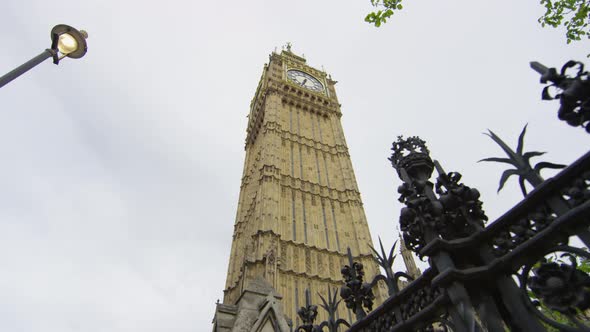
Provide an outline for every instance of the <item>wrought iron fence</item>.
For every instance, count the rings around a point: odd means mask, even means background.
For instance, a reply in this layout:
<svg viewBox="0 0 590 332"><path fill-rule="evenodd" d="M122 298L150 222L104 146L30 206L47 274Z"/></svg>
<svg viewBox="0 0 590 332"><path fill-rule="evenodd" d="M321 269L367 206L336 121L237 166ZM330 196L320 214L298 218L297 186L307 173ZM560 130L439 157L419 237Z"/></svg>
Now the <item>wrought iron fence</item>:
<svg viewBox="0 0 590 332"><path fill-rule="evenodd" d="M400 202L405 205L400 214L400 226L406 246L422 258L427 257L430 268L400 291L397 278L408 275L392 272L393 249L387 254L381 245L381 253L375 252L375 258L386 273L375 277L371 283L365 282L362 264L353 261L349 252L349 264L342 269L345 284L339 292L347 307L355 313L357 321L352 324L333 318L339 303L331 291L322 306L328 313L329 320L316 325L317 307L308 303L299 313L304 324L295 331L337 331L340 325L347 326L349 331L512 331L590 331L590 255L587 250L590 245L590 151L568 166L545 162L530 166L531 158L541 156L541 152L522 152L526 126L521 133L515 152L490 130L489 135L506 152L507 158L486 158L481 161L500 162L515 166L501 174L499 191L513 174L518 177L524 199L495 221L485 226L487 220L478 191L460 182L462 176L456 172L447 173L437 161L431 159L425 142L417 137L399 138L393 145L390 161L403 183L398 188ZM543 89L543 99L560 99L558 117L573 126L580 126L590 133L590 81L582 63L570 61L559 72L533 61L530 66L541 74L541 83L551 83ZM371 289L380 279L387 284L390 296L383 304L371 311L374 297ZM565 168L547 181L539 174L542 168ZM527 181L534 189L529 193L525 190ZM438 175L433 183L430 178L435 169ZM575 76L568 76L568 70L577 69Z"/></svg>

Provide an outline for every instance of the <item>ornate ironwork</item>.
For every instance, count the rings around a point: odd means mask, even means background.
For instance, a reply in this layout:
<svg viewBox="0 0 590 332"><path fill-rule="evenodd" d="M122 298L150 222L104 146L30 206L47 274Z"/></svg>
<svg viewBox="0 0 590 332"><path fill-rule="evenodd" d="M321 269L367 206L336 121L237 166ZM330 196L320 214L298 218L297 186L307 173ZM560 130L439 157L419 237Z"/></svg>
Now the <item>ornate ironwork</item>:
<svg viewBox="0 0 590 332"><path fill-rule="evenodd" d="M363 319L366 315L364 308L372 311L373 304L375 297L372 290L374 284L364 283L364 271L362 263L358 262L354 262L352 256L350 248L348 248L349 265L345 265L342 269L341 272L344 279L345 285L341 287L340 294L345 302L347 307L353 311L358 319Z"/></svg>
<svg viewBox="0 0 590 332"><path fill-rule="evenodd" d="M417 136L408 137L406 140L402 136L398 136L397 141L393 143L391 149L393 152L389 159L396 170L402 169L402 168L407 170L413 174L413 170L419 170L422 166L425 173L432 172L433 168L432 161L429 155L429 151L424 141Z"/></svg>
<svg viewBox="0 0 590 332"><path fill-rule="evenodd" d="M502 189L507 180L513 175L519 176L519 185L524 196L527 196L525 181L529 182L534 188L544 181L539 172L544 168L557 169L561 169L565 167L564 165L547 162L539 162L532 168L530 164L530 159L545 154L545 152L541 152L535 151L523 153L524 138L526 133L527 125L525 125L519 137L516 153L491 130L486 134L500 146L508 156L508 158L500 158L494 157L482 159L479 162L483 161L505 163L513 165L516 169L507 169L502 175L499 184L498 192Z"/></svg>
<svg viewBox="0 0 590 332"><path fill-rule="evenodd" d="M328 313L328 319L315 326L314 322L318 314L318 306L310 304L310 293L308 289L306 292L306 306L300 308L297 312L303 323L294 330L297 332L301 331L308 332L323 332L326 327L328 328L328 332L338 332L339 326L343 325L350 328L350 324L346 320L337 318L336 315L340 301L336 299L337 295L337 291L335 289L333 296L330 287L328 290L328 301L320 294L318 294L322 302L321 307Z"/></svg>
<svg viewBox="0 0 590 332"><path fill-rule="evenodd" d="M403 239L409 249L417 252L426 245L426 234L429 229L434 229L442 213L442 204L426 195L425 188L433 185L428 181L434 169L434 163L430 157L428 148L423 140L416 136L405 139L401 135L392 146L393 153L389 159L404 183L397 188L400 195L398 200L407 206L400 211L400 228L403 233Z"/></svg>
<svg viewBox="0 0 590 332"><path fill-rule="evenodd" d="M303 324L297 327L295 331L300 331L311 332L320 331L313 324L317 316L317 306L313 305L309 305L311 306L301 307L297 312L298 316L302 319Z"/></svg>
<svg viewBox="0 0 590 332"><path fill-rule="evenodd" d="M429 241L437 237L449 240L467 236L483 227L483 222L488 219L483 210L482 203L479 199L480 195L478 190L460 183L461 174L457 172L446 173L438 163L430 158L425 142L417 137L411 137L405 140L400 136L393 146L393 154L390 159L404 183L397 188L400 195L399 201L407 205L400 212L400 226L406 246L423 257L421 251ZM437 196L429 179L435 167L439 174L435 188Z"/></svg>
<svg viewBox="0 0 590 332"><path fill-rule="evenodd" d="M297 312L298 315L302 321L302 324L295 328L296 332L302 331L307 332L320 332L321 328L313 323L317 317L318 313L317 309L318 309L317 305L312 305L310 302L310 297L309 290L306 290L305 294L306 296L306 305L300 308Z"/></svg>
<svg viewBox="0 0 590 332"><path fill-rule="evenodd" d="M385 303L370 313L362 320L358 321L351 327L350 331L417 331L424 329L428 329L432 324L428 322L440 321L444 321L446 314L446 310L439 310L448 302L448 298L441 288L431 286L432 278L435 274L433 270L426 270L423 275L410 284L404 289L394 296L390 297Z"/></svg>
<svg viewBox="0 0 590 332"><path fill-rule="evenodd" d="M373 247L370 247L374 254L374 256L380 267L385 271L386 275L376 275L372 283L372 284L376 284L378 280L383 280L387 284L388 288L388 292L391 297L399 292L399 285L398 287L399 279L403 277L408 280L413 280L412 276L409 275L403 272L393 272L393 264L395 259L397 255L393 254L397 244L397 240L393 245L390 250L388 255L384 249L381 239L379 237L379 241L381 253L377 252Z"/></svg>
<svg viewBox="0 0 590 332"><path fill-rule="evenodd" d="M445 173L441 166L436 163L438 173L439 173L435 187L444 211L441 220L441 224L437 229L443 239L454 239L467 236L482 228L488 219L482 207L483 203L479 200L480 194L478 190L467 186L459 182L462 177L460 173L456 172Z"/></svg>
<svg viewBox="0 0 590 332"><path fill-rule="evenodd" d="M587 132L590 133L590 83L588 71L584 71L584 64L576 61L568 61L561 69L559 74L555 68L548 68L537 62L531 62L531 67L536 71L542 75L540 80L542 84L552 83L543 89L542 94L542 100L548 100L559 99L561 105L558 111L558 118L566 122L572 126L579 126L584 127ZM575 76L568 75L568 70L577 68ZM553 96L551 92L552 89L557 90Z"/></svg>
<svg viewBox="0 0 590 332"><path fill-rule="evenodd" d="M573 315L586 310L590 308L590 293L587 288L590 287L590 276L586 273L578 269L574 259L571 264L560 264L553 262L545 262L533 270L535 276L530 279L529 285L533 293L546 304L549 309L555 310L568 315Z"/></svg>
<svg viewBox="0 0 590 332"><path fill-rule="evenodd" d="M587 250L570 246L576 236L586 247L590 247L590 151L546 182L540 175L540 170L546 168L561 169L563 165L544 162L531 166L530 160L545 153L536 151L523 152L526 125L519 136L515 152L491 130L488 135L507 153L507 158L487 158L482 160L509 164L515 167L502 173L498 191L502 189L510 176L517 175L524 199L489 225L478 190L461 183L461 173L445 172L439 163L431 159L425 141L415 136L404 139L401 135L393 145L390 160L403 183L398 187L399 201L405 205L400 214L400 227L406 246L421 257L427 257L430 268L402 289L398 289L397 278L402 275L393 271L394 246L387 253L380 240L380 252L372 248L376 260L385 271L385 275L378 274L371 283L364 283L363 265L353 261L349 250L349 264L342 269L345 285L341 289L341 297L358 318L348 331L433 331L450 329L455 332L468 332L482 330L494 332L515 331L590 331L590 254ZM535 65L544 75L542 79L563 91L555 97L561 99L560 118L573 125L584 126L590 133L590 89L588 75L580 64L570 62L565 65L561 73ZM370 312L374 297L370 288L380 280L387 282L390 298ZM565 72L576 65L579 69L575 78L568 77ZM434 184L429 179L436 168L438 175ZM525 182L536 189L526 193ZM543 93L544 99L549 99L549 87ZM564 253L549 260L557 252Z"/></svg>
<svg viewBox="0 0 590 332"><path fill-rule="evenodd" d="M590 275L588 275L590 255L586 250L563 245L551 248L541 255L542 258L538 261L525 265L519 275L520 285L525 303L531 307L536 307L531 311L545 323L563 331L576 331L578 327L582 330L589 330L588 325L590 318L586 312L590 309Z"/></svg>
<svg viewBox="0 0 590 332"><path fill-rule="evenodd" d="M503 256L520 245L533 237L545 229L556 219L556 215L545 205L539 205L541 206L531 207L531 210L521 217L514 219L514 222L505 225L493 236L491 242L494 254L498 257Z"/></svg>
<svg viewBox="0 0 590 332"><path fill-rule="evenodd" d="M350 327L350 324L346 320L337 318L336 315L338 308L339 304L341 300L337 300L337 290L334 290L333 295L330 287L328 290L328 301L320 294L318 294L322 302L321 306L328 314L328 319L320 323L319 327L322 332L325 326L327 327L329 332L337 332L340 325Z"/></svg>
<svg viewBox="0 0 590 332"><path fill-rule="evenodd" d="M572 180L570 184L563 190L563 195L569 207L573 208L578 206L590 200L590 171L587 171L580 174Z"/></svg>

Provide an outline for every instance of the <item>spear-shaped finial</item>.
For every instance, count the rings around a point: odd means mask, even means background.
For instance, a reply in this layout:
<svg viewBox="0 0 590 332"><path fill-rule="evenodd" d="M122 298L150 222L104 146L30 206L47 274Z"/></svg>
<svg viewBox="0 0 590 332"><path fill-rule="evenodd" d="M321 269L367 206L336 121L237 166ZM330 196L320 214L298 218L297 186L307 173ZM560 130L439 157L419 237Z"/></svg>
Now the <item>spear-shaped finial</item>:
<svg viewBox="0 0 590 332"><path fill-rule="evenodd" d="M516 152L511 149L503 140L490 130L485 134L497 143L507 155L509 158L502 158L494 157L482 159L481 161L506 163L515 167L515 169L507 169L502 175L499 184L498 193L502 188L510 176L515 175L519 176L519 184L524 197L527 193L525 186L525 180L535 188L544 181L539 172L544 168L559 169L564 168L566 165L555 164L547 162L541 162L532 167L530 164L530 159L545 154L545 152L534 151L523 153L524 147L524 138L526 133L527 125L525 125L519 136Z"/></svg>

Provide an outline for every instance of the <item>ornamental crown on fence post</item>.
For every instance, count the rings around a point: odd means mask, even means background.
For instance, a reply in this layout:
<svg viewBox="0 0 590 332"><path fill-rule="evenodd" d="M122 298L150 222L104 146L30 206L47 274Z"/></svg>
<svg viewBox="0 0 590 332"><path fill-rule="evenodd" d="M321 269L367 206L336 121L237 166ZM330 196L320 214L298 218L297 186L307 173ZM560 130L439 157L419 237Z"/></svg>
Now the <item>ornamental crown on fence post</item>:
<svg viewBox="0 0 590 332"><path fill-rule="evenodd" d="M460 182L461 174L457 172L445 172L440 164L431 158L425 141L416 136L405 138L399 136L392 146L392 156L388 158L402 182L398 189L400 201L406 206L400 212L399 224L407 247L421 257L427 257L430 268L400 291L397 286L398 273L393 273L394 247L387 254L382 245L379 252L372 248L376 258L386 275L377 274L371 283L365 283L363 265L353 260L349 249L349 263L342 270L344 281L340 294L348 307L356 313L357 321L350 327L349 332L366 331L435 331L439 328L456 332L469 332L480 330L504 332L507 328L514 331L590 331L590 255L586 248L578 248L568 244L575 236L585 246L590 248L590 151L549 180L539 177L541 168L563 169L563 165L541 162L532 167L529 162L532 157L541 156L542 152L522 152L526 125L519 137L516 153L490 130L489 135L507 154L509 158L488 158L481 160L508 163L516 168L504 172L500 180L500 190L511 175L517 175L525 199L487 226L479 191ZM590 134L590 77L581 63L570 61L564 65L560 73L537 63L530 63L542 76L541 82L551 84L543 89L543 100L560 99L559 118L574 126L583 126ZM374 298L371 288L380 280L387 282L390 297L371 313ZM318 308L308 305L300 311L305 324L304 331L321 331L326 324L312 325ZM332 311L329 321L334 322L335 298L328 304L320 294L325 310ZM578 66L578 72L574 77L568 76L567 71ZM525 180L536 189L529 193L524 187ZM433 184L430 179L435 168L439 176ZM559 93L553 96L548 91L554 87ZM332 324L329 332L335 332L337 328Z"/></svg>

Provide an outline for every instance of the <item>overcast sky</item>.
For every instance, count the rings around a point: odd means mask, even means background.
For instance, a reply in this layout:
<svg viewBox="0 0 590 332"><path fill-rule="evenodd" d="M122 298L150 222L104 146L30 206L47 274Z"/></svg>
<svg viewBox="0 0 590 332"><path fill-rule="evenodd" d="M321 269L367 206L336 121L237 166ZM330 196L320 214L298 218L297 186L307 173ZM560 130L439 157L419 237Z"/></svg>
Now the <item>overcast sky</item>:
<svg viewBox="0 0 590 332"><path fill-rule="evenodd" d="M65 59L56 67L49 60L0 90L0 330L13 332L126 331L209 331L216 300L222 297L244 156L246 115L268 54L290 41L294 52L305 55L310 65L325 69L336 79L344 129L374 240L379 234L388 246L396 239L399 208L396 189L400 182L386 159L396 135L419 135L427 141L432 154L447 171L461 171L465 184L480 189L485 210L493 220L522 198L515 179L510 180L505 191L496 195L497 183L504 166L475 162L482 158L502 155L500 149L482 133L489 127L513 146L523 125L530 124L524 150L549 151L540 160L568 163L587 151L589 135L556 119L557 102L540 101L541 84L527 63L533 59L558 68L569 59L587 60L588 42L566 46L562 30L542 29L536 21L543 11L537 0L518 1L498 0L406 0L404 10L379 30L362 21L370 9L369 0L343 1L123 1L101 0L71 1L9 0L0 2L0 39L3 45L0 55L0 76L50 46L49 30L60 22L89 31L88 54L80 60Z"/></svg>

